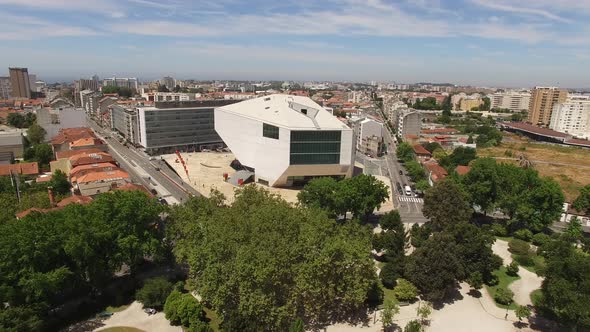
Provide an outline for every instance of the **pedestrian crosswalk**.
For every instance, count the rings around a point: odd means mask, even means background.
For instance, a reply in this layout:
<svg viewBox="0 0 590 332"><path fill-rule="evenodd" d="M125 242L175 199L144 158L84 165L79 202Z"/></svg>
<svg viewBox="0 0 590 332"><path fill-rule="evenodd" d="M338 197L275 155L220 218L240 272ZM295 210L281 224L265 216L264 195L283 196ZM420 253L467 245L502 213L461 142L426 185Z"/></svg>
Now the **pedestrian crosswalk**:
<svg viewBox="0 0 590 332"><path fill-rule="evenodd" d="M410 202L419 203L423 203L423 199L421 198L412 197L406 196L399 196L398 199L401 202Z"/></svg>

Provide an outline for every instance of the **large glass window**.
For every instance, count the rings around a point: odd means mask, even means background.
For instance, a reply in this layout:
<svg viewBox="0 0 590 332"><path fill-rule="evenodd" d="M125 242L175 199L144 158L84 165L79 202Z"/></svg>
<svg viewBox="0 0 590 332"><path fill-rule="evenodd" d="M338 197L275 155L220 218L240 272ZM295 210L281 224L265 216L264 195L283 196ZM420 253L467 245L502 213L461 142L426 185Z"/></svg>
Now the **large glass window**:
<svg viewBox="0 0 590 332"><path fill-rule="evenodd" d="M265 123L263 123L263 136L269 138L275 139L279 139L279 128L275 126L270 125Z"/></svg>
<svg viewBox="0 0 590 332"><path fill-rule="evenodd" d="M340 160L341 131L291 131L290 156L290 164L294 165L317 164L338 164Z"/></svg>

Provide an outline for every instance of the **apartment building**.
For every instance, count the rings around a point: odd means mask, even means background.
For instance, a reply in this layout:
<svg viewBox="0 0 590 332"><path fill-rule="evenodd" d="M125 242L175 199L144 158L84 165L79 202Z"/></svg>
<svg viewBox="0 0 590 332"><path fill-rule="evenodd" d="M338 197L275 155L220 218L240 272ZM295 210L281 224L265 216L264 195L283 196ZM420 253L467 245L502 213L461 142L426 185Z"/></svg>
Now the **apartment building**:
<svg viewBox="0 0 590 332"><path fill-rule="evenodd" d="M0 99L8 99L12 97L12 91L10 77L0 77Z"/></svg>
<svg viewBox="0 0 590 332"><path fill-rule="evenodd" d="M484 103L482 99L478 97L465 97L460 100L459 105L459 109L462 111L470 111L474 108L477 108Z"/></svg>
<svg viewBox="0 0 590 332"><path fill-rule="evenodd" d="M567 133L579 138L590 139L590 96L577 96L570 96L564 103L554 105L549 128L559 132Z"/></svg>
<svg viewBox="0 0 590 332"><path fill-rule="evenodd" d="M76 106L82 106L82 102L80 96L80 92L87 90L94 91L98 91L100 86L100 82L96 76L91 79L84 79L82 78L78 80L74 81L74 101Z"/></svg>
<svg viewBox="0 0 590 332"><path fill-rule="evenodd" d="M403 139L409 135L419 136L420 134L422 119L422 117L418 110L411 109L403 109L398 112L395 127L397 131L397 135Z"/></svg>
<svg viewBox="0 0 590 332"><path fill-rule="evenodd" d="M350 122L354 134L356 147L357 150L362 150L363 140L365 140L369 137L373 137L382 138L384 129L382 123L369 118L353 118Z"/></svg>
<svg viewBox="0 0 590 332"><path fill-rule="evenodd" d="M535 87L531 93L531 99L529 108L527 121L532 124L537 126L546 127L550 124L552 113L555 105L560 104L565 102L568 94L567 90L556 87Z"/></svg>
<svg viewBox="0 0 590 332"><path fill-rule="evenodd" d="M137 107L137 130L138 144L151 154L169 153L179 150L199 150L203 148L210 148L223 146L223 142L215 130L214 121L214 108L235 103L238 101L226 100L204 100L206 101L168 102L157 102L155 107Z"/></svg>
<svg viewBox="0 0 590 332"><path fill-rule="evenodd" d="M114 104L109 107L110 123L111 129L116 131L120 134L130 143L134 145L138 144L139 140L138 131L138 112L134 109L129 109L122 106Z"/></svg>
<svg viewBox="0 0 590 332"><path fill-rule="evenodd" d="M491 109L495 108L508 109L513 112L518 112L529 109L531 100L531 93L526 92L507 91L509 92L498 92L490 95Z"/></svg>
<svg viewBox="0 0 590 332"><path fill-rule="evenodd" d="M88 117L96 117L97 111L99 107L99 102L102 98L102 93L100 92L89 90L85 90L80 92L81 107L84 109Z"/></svg>
<svg viewBox="0 0 590 332"><path fill-rule="evenodd" d="M29 76L27 68L9 68L11 89L13 98L24 99L31 99L31 94Z"/></svg>
<svg viewBox="0 0 590 332"><path fill-rule="evenodd" d="M133 90L138 91L138 82L137 78L120 78L115 77L111 78L105 78L103 81L103 87L112 86L126 88L132 89Z"/></svg>
<svg viewBox="0 0 590 332"><path fill-rule="evenodd" d="M42 108L37 111L37 122L46 132L46 140L59 134L62 129L69 128L86 127L87 123L86 113L82 108L67 107L63 108Z"/></svg>

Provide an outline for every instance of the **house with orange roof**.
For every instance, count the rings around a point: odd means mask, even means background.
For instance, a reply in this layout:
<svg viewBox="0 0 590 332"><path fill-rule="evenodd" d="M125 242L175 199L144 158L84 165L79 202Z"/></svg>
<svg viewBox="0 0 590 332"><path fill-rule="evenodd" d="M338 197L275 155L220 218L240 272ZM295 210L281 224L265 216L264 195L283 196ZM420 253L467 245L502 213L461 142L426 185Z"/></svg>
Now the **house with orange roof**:
<svg viewBox="0 0 590 332"><path fill-rule="evenodd" d="M70 170L69 176L72 178L77 178L92 172L101 171L111 171L118 168L118 167L111 163L105 162L103 163L87 164L74 167Z"/></svg>
<svg viewBox="0 0 590 332"><path fill-rule="evenodd" d="M432 154L420 144L414 144L413 147L414 152L419 162L423 162L429 160L432 156Z"/></svg>
<svg viewBox="0 0 590 332"><path fill-rule="evenodd" d="M11 173L15 174L28 175L35 175L39 174L39 168L37 162L31 162L29 163L24 163L10 164L0 165L0 176L10 175Z"/></svg>
<svg viewBox="0 0 590 332"><path fill-rule="evenodd" d="M103 151L108 151L108 146L101 140L97 138L91 137L87 137L85 138L81 138L76 140L69 143L69 146L70 150L79 150L93 148L99 149Z"/></svg>
<svg viewBox="0 0 590 332"><path fill-rule="evenodd" d="M122 186L129 182L130 178L129 174L118 167L115 167L109 170L95 170L94 172L90 172L83 175L71 178L71 182L75 193L87 196L92 196L112 190Z"/></svg>
<svg viewBox="0 0 590 332"><path fill-rule="evenodd" d="M434 160L433 159L423 164L426 169L428 172L428 181L431 186L433 186L436 182L440 181L446 177L447 175L448 177L448 172Z"/></svg>
<svg viewBox="0 0 590 332"><path fill-rule="evenodd" d="M55 153L59 151L70 150L70 143L78 140L84 138L96 138L95 134L90 128L84 127L80 127L76 128L65 128L60 130L58 134L51 139L51 144Z"/></svg>
<svg viewBox="0 0 590 332"><path fill-rule="evenodd" d="M115 188L115 190L130 191L141 191L147 194L148 196L153 197L154 195L146 188L142 185L140 185L129 182L130 183L125 184L122 186Z"/></svg>
<svg viewBox="0 0 590 332"><path fill-rule="evenodd" d="M78 166L91 164L104 163L110 163L117 167L115 159L111 155L96 148L89 148L91 149L72 150L60 151L56 152L56 160L50 162L50 168L52 173L59 169L67 175L70 174L71 169Z"/></svg>

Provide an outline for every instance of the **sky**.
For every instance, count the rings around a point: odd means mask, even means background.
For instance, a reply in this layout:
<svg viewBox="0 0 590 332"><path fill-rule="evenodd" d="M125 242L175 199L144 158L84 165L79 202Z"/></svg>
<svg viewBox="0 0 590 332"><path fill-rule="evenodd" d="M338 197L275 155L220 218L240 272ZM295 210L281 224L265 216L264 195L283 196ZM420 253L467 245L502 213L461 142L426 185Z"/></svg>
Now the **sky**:
<svg viewBox="0 0 590 332"><path fill-rule="evenodd" d="M335 81L446 82L480 86L525 87L543 85L590 88L590 0L283 0L279 1L199 0L0 0L0 69L0 75L6 75L10 66L26 67L39 78L48 81L68 81L97 74L101 77L138 77L141 81L170 76L180 79Z"/></svg>

